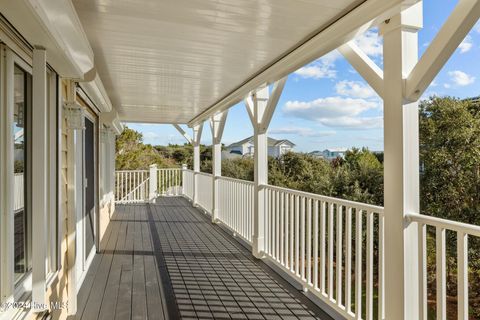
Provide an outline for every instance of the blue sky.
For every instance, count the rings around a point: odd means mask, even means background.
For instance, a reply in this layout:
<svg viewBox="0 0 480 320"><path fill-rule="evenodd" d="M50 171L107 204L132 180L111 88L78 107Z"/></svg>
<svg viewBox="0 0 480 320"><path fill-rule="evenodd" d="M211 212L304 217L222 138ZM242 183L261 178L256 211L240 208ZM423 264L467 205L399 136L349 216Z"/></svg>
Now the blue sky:
<svg viewBox="0 0 480 320"><path fill-rule="evenodd" d="M341 55L336 50L303 67L290 75L270 125L269 136L288 139L296 144L295 150L304 152L334 148L367 147L372 150L383 150L383 108L382 101ZM424 96L436 95L440 96L449 95L462 98L480 95L480 22L474 28L465 39L428 89ZM456 4L454 0L424 0L424 27L419 33L419 43L420 55L426 49ZM252 135L253 131L243 103L230 108L222 142L228 144ZM142 132L146 143L161 145L172 143L184 143L185 141L171 125L156 125L126 124L131 128ZM380 66L382 65L382 40L376 29L368 31L356 40L358 45ZM211 144L210 130L206 122L202 137L202 144Z"/></svg>

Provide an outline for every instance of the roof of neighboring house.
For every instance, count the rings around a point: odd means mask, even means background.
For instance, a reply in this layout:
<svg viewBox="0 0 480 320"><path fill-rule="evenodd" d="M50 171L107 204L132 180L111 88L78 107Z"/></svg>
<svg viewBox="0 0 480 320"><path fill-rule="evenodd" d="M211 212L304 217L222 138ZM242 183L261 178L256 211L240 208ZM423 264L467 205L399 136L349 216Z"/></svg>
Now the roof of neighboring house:
<svg viewBox="0 0 480 320"><path fill-rule="evenodd" d="M268 137L268 146L277 146L283 144L288 144L292 146L293 147L296 145L289 140L287 139L282 139L278 140L270 137ZM233 143L227 146L227 148L231 148L241 146L244 144L249 142L253 142L253 136L251 136L249 137L244 139Z"/></svg>
<svg viewBox="0 0 480 320"><path fill-rule="evenodd" d="M323 152L327 151L332 152L345 152L348 150L345 148L328 148L323 151Z"/></svg>

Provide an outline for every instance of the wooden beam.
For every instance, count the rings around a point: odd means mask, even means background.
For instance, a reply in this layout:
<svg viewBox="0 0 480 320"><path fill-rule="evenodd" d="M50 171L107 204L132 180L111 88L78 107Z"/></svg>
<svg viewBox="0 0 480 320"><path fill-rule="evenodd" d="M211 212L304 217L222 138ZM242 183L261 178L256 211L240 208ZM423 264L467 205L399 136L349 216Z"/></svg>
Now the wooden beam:
<svg viewBox="0 0 480 320"><path fill-rule="evenodd" d="M177 124L173 124L173 125L182 136L186 139L189 144L192 144L192 138L187 134L183 128L182 128Z"/></svg>
<svg viewBox="0 0 480 320"><path fill-rule="evenodd" d="M210 128L211 126L212 134L213 144L219 144L223 135L225 125L227 116L228 114L228 109L215 115L210 118Z"/></svg>
<svg viewBox="0 0 480 320"><path fill-rule="evenodd" d="M383 81L383 70L380 69L375 62L368 57L353 41L351 41L338 48L338 50L352 66L375 91L381 98L383 95L384 82Z"/></svg>
<svg viewBox="0 0 480 320"><path fill-rule="evenodd" d="M410 101L415 101L419 99L460 44L478 20L480 16L480 0L460 0L453 11L423 55L420 60L407 77L406 83L405 94L406 98Z"/></svg>

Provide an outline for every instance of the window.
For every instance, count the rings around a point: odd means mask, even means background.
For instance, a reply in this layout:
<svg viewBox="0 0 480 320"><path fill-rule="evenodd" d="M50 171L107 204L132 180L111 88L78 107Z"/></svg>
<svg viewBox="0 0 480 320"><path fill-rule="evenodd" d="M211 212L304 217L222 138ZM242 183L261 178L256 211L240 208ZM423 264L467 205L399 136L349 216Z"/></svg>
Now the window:
<svg viewBox="0 0 480 320"><path fill-rule="evenodd" d="M31 211L29 206L31 191L30 187L31 183L30 176L30 127L31 123L30 119L31 107L32 104L31 97L32 80L31 75L16 65L14 67L14 121L13 125L14 133L14 213L14 279L16 284L28 273L31 268Z"/></svg>

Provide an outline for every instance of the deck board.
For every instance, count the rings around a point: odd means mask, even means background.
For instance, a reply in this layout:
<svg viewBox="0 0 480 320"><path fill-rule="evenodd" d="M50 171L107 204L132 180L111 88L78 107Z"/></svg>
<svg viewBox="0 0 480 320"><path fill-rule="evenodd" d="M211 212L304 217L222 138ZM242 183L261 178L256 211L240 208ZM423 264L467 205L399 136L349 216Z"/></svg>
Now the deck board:
<svg viewBox="0 0 480 320"><path fill-rule="evenodd" d="M208 217L192 206L187 200L177 197L158 198L156 204L117 205L117 209L108 227L102 252L95 257L95 268L91 268L81 289L78 318L83 320L112 319L289 319L330 319L325 313L262 262L254 258L249 251L222 229L212 224Z"/></svg>

